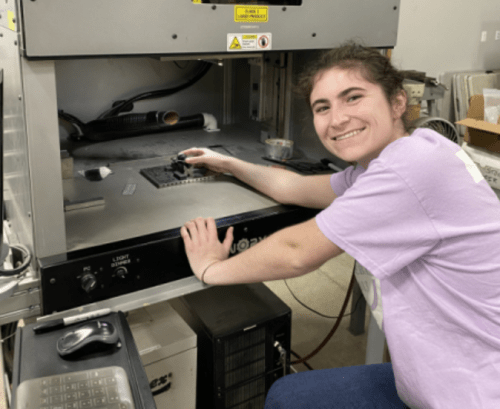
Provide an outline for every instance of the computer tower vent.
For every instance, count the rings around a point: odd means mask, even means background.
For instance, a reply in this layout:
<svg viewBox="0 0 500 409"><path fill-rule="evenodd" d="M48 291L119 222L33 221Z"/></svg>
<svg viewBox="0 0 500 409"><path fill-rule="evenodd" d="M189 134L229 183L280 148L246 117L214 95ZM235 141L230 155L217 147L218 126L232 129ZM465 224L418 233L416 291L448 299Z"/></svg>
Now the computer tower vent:
<svg viewBox="0 0 500 409"><path fill-rule="evenodd" d="M265 337L265 326L259 329L242 335L233 340L230 339L225 341L225 348L226 352L224 360L225 376L225 387L229 388L242 382L260 375L265 372L265 354L266 350Z"/></svg>
<svg viewBox="0 0 500 409"><path fill-rule="evenodd" d="M238 409L261 409L264 407L266 391L266 385L265 378L261 377L249 383L227 392L226 397L225 408Z"/></svg>

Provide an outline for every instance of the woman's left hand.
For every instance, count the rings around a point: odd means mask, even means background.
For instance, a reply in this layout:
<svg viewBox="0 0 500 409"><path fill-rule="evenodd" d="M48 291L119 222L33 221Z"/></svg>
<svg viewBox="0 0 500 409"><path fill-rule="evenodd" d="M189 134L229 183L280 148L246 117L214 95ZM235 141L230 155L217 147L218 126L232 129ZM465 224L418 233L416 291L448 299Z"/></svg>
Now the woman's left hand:
<svg viewBox="0 0 500 409"><path fill-rule="evenodd" d="M180 230L184 242L187 255L191 268L195 275L200 279L202 274L210 265L228 258L233 239L233 227L230 227L227 231L223 242L221 243L218 238L216 225L213 218L204 219L200 217L186 223Z"/></svg>

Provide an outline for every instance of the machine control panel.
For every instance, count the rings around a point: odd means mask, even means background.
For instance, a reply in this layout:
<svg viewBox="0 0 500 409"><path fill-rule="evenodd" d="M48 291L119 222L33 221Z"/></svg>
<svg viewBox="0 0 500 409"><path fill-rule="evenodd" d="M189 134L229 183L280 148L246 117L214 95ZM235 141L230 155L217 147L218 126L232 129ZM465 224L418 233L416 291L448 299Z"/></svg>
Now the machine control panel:
<svg viewBox="0 0 500 409"><path fill-rule="evenodd" d="M172 229L161 233L118 242L41 259L40 266L42 281L43 315L49 314L104 300L192 276L179 229ZM229 226L234 226L234 242L231 255L243 251L264 237L284 227L310 219L316 214L318 210L279 205L274 207L218 219L219 238L222 238Z"/></svg>

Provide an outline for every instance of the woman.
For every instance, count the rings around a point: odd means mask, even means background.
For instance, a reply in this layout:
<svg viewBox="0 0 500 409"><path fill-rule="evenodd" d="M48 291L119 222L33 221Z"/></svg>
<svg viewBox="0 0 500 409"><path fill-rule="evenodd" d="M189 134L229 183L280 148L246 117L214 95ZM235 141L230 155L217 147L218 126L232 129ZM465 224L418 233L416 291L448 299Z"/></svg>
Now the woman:
<svg viewBox="0 0 500 409"><path fill-rule="evenodd" d="M406 107L406 95L402 87L402 77L386 58L375 51L351 43L331 51L311 67L301 81L313 113L315 129L323 145L333 154L357 165L330 176L301 176L287 171L257 166L200 149L188 149L189 163L201 164L218 171L228 172L278 201L324 209L314 219L282 230L237 256L227 259L233 235L230 228L223 243L218 242L214 220L201 218L188 222L181 230L190 264L196 276L208 284L235 284L294 277L316 269L329 259L346 251L380 280L384 309L384 327L393 365L376 365L318 371L287 376L274 384L268 396L268 407L324 407L390 407L435 408L500 408L500 210L499 200L467 155L455 144L431 130L419 129L408 136L403 119ZM364 386L352 389L359 378ZM398 396L393 397L394 379ZM283 404L283 397L288 394L290 398Z"/></svg>

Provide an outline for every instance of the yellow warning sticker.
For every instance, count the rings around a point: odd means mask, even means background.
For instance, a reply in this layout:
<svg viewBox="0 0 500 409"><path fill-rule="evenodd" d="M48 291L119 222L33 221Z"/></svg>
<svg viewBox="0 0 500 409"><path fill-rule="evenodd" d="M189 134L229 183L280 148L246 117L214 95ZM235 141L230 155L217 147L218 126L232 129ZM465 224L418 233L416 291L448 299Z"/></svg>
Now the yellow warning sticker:
<svg viewBox="0 0 500 409"><path fill-rule="evenodd" d="M230 50L241 50L242 48L242 47L237 37L234 37L234 38L231 43L229 47Z"/></svg>
<svg viewBox="0 0 500 409"><path fill-rule="evenodd" d="M194 3L202 4L202 0L192 0L193 4Z"/></svg>
<svg viewBox="0 0 500 409"><path fill-rule="evenodd" d="M271 33L228 33L227 36L227 51L259 51L270 50L272 47L271 41L272 37Z"/></svg>
<svg viewBox="0 0 500 409"><path fill-rule="evenodd" d="M236 5L234 11L235 9L234 20L236 22L243 22L264 23L268 22L268 6L246 6Z"/></svg>
<svg viewBox="0 0 500 409"><path fill-rule="evenodd" d="M8 10L7 14L8 20L8 28L13 31L16 31L15 18L15 16L13 12L9 10Z"/></svg>

